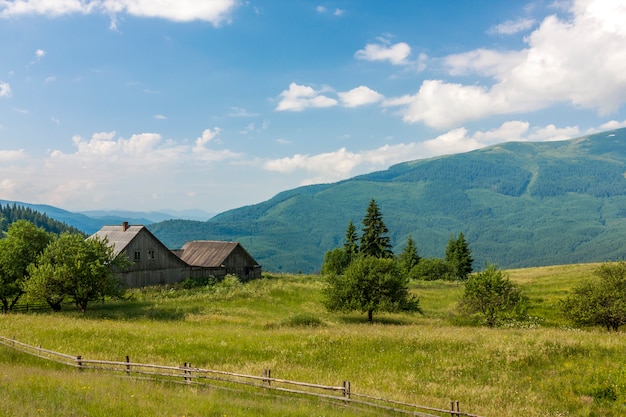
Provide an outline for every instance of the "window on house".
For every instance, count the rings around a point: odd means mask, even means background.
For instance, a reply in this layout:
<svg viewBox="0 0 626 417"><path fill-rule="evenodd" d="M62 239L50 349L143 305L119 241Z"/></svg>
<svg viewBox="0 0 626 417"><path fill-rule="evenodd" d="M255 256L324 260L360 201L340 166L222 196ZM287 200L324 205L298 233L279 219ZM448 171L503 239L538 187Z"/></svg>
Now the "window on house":
<svg viewBox="0 0 626 417"><path fill-rule="evenodd" d="M134 261L136 262L141 260L141 252L139 251L135 251L134 254Z"/></svg>
<svg viewBox="0 0 626 417"><path fill-rule="evenodd" d="M155 251L153 250L148 250L148 260L155 260Z"/></svg>

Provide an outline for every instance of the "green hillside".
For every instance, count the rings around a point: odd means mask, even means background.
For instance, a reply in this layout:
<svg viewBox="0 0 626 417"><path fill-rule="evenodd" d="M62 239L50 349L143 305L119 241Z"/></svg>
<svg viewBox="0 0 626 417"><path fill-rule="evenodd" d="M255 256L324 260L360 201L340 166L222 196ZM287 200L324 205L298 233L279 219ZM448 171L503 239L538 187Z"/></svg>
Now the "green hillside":
<svg viewBox="0 0 626 417"><path fill-rule="evenodd" d="M26 220L32 223L36 226L42 228L48 232L56 234L60 234L64 232L77 233L82 233L80 230L63 222L54 219L41 212L29 207L23 205L19 205L15 203L2 205L2 201L0 201L0 232L6 232L11 224L19 220Z"/></svg>
<svg viewBox="0 0 626 417"><path fill-rule="evenodd" d="M358 228L370 199L375 197L384 216L395 251L399 252L411 233L422 257L442 257L450 235L463 231L479 268L487 262L494 262L505 268L510 268L623 259L626 240L626 128L566 141L533 143L529 142L506 143L466 153L398 164L384 171L376 172L336 183L303 187L281 193L266 202L225 212L206 222L170 221L153 224L148 227L170 247L178 247L192 239L238 240L262 265L266 271L313 272L319 270L325 252L343 243L344 230L351 219Z"/></svg>

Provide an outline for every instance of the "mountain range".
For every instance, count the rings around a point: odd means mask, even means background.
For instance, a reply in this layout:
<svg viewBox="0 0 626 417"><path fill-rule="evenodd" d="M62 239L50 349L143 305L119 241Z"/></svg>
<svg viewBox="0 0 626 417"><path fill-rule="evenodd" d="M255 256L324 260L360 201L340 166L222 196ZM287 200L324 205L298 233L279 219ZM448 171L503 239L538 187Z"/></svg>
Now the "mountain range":
<svg viewBox="0 0 626 417"><path fill-rule="evenodd" d="M227 211L204 221L172 219L146 223L148 228L170 248L178 248L190 240L237 240L266 270L278 272L319 272L325 252L343 244L346 228L351 220L360 230L361 222L371 198L377 201L396 253L400 253L409 235L413 237L421 257L443 257L448 240L460 232L464 233L475 261L475 269L481 269L489 262L504 268L509 268L623 259L626 242L626 128L565 141L551 142L509 142L465 153L407 162L395 165L386 170L359 176L335 183L301 187L283 192L264 202ZM45 214L89 232L70 218L60 218L49 209ZM116 223L129 218L104 218Z"/></svg>
<svg viewBox="0 0 626 417"><path fill-rule="evenodd" d="M551 142L509 142L470 152L402 163L386 169L335 183L302 187L283 192L265 202L224 212L203 223L173 220L153 224L148 227L168 245L176 247L191 239L238 240L253 254L266 270L292 272L312 272L319 271L325 252L343 244L346 227L351 220L359 229L369 201L373 198L377 201L396 253L401 251L409 235L415 240L420 255L426 257L443 257L449 238L463 231L479 270L489 262L507 268L623 259L626 240L626 128L565 141Z"/></svg>

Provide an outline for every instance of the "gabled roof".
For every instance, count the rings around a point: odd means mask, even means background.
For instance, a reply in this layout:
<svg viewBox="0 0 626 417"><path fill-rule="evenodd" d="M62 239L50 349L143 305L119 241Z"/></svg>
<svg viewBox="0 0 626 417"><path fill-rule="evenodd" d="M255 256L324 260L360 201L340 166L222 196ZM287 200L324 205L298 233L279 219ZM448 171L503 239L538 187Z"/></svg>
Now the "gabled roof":
<svg viewBox="0 0 626 417"><path fill-rule="evenodd" d="M222 267L230 254L239 246L243 252L256 266L256 262L243 248L239 243L233 242L197 240L188 242L184 245L178 253L181 259L191 266L206 267Z"/></svg>
<svg viewBox="0 0 626 417"><path fill-rule="evenodd" d="M150 232L142 225L122 225L116 226L111 225L107 226L104 226L90 237L97 237L101 239L107 238L110 245L113 245L114 249L114 255L116 256L123 251L140 232L145 229L146 232Z"/></svg>

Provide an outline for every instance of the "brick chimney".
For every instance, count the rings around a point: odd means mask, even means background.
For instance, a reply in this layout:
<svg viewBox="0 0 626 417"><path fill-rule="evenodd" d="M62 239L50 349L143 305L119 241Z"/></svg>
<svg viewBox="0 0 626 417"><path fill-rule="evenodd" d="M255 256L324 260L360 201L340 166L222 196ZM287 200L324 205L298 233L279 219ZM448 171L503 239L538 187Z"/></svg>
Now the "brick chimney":
<svg viewBox="0 0 626 417"><path fill-rule="evenodd" d="M125 232L129 227L129 223L126 221L125 220L122 224L123 231Z"/></svg>

